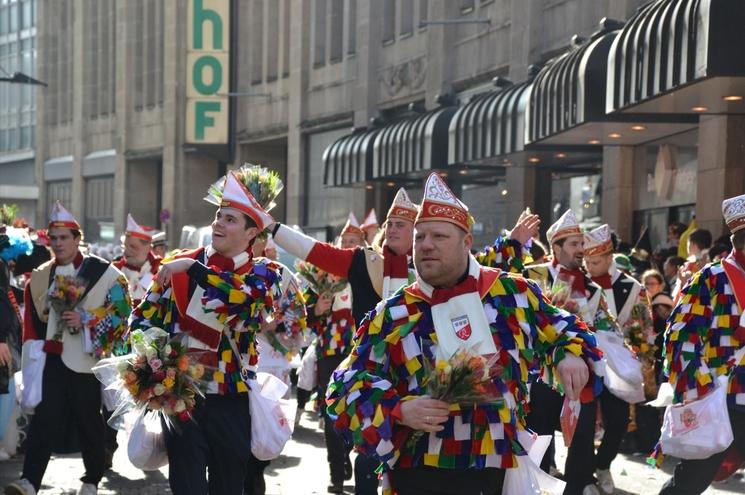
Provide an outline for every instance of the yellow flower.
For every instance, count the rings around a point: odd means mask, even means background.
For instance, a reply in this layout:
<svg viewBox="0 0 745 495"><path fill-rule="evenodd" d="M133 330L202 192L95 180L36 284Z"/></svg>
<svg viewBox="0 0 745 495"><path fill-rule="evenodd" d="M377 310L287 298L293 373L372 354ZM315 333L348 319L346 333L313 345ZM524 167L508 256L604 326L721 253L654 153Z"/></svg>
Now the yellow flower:
<svg viewBox="0 0 745 495"><path fill-rule="evenodd" d="M172 378L165 378L162 383L167 389L171 389L175 384L175 380Z"/></svg>

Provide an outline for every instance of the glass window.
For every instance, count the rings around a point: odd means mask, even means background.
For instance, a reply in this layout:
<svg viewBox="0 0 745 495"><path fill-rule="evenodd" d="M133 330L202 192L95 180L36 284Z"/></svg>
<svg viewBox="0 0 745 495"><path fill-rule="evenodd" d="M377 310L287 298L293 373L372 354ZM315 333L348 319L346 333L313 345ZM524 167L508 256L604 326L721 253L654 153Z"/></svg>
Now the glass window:
<svg viewBox="0 0 745 495"><path fill-rule="evenodd" d="M400 35L408 35L412 33L413 29L414 7L413 0L401 0L401 14Z"/></svg>
<svg viewBox="0 0 745 495"><path fill-rule="evenodd" d="M382 41L385 43L394 41L395 25L395 0L384 0L383 7L382 24Z"/></svg>
<svg viewBox="0 0 745 495"><path fill-rule="evenodd" d="M12 4L8 7L9 21L9 32L13 33L18 31L18 4Z"/></svg>
<svg viewBox="0 0 745 495"><path fill-rule="evenodd" d="M315 0L315 9L314 40L314 56L313 60L315 66L320 66L325 64L326 58L326 36L327 4L326 0Z"/></svg>
<svg viewBox="0 0 745 495"><path fill-rule="evenodd" d="M343 48L343 25L344 15L343 17L344 4L344 0L331 0L330 23L330 52L329 57L331 62L337 62L341 60Z"/></svg>

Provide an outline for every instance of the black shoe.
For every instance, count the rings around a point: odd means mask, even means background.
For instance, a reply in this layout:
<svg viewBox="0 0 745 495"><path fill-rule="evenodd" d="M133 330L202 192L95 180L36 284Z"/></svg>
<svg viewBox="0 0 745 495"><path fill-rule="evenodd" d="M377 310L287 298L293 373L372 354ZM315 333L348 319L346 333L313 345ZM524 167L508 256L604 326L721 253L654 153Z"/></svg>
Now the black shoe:
<svg viewBox="0 0 745 495"><path fill-rule="evenodd" d="M328 493L341 494L345 493L344 492L343 483L339 482L337 483L331 483L328 487L327 489Z"/></svg>
<svg viewBox="0 0 745 495"><path fill-rule="evenodd" d="M347 455L345 459L344 466L344 480L347 481L351 480L353 476L353 469L351 461L348 455Z"/></svg>

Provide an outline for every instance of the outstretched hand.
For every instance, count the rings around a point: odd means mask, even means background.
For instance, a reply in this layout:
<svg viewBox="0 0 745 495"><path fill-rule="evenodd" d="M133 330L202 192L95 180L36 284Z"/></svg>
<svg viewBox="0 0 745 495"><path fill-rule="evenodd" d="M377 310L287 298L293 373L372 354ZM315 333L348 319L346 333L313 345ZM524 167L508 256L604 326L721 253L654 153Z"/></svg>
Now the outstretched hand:
<svg viewBox="0 0 745 495"><path fill-rule="evenodd" d="M524 245L532 238L538 236L541 221L539 216L530 212L530 208L522 212L510 234L510 238L519 242Z"/></svg>

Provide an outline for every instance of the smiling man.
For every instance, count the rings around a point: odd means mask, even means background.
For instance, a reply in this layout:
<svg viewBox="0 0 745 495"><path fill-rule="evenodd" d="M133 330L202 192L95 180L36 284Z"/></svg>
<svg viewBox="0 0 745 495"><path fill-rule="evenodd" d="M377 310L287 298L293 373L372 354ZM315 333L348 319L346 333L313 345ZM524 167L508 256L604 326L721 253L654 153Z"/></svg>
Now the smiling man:
<svg viewBox="0 0 745 495"><path fill-rule="evenodd" d="M427 179L424 196L415 225L414 255L416 281L377 306L361 324L351 356L340 365L326 395L338 431L361 452L382 462L389 488L401 495L425 493L456 494L501 494L506 469L517 467L524 452L518 445L524 438L528 372L539 362L555 373L570 397L577 397L591 376L583 359L598 360L594 339L576 317L549 304L535 283L500 270L481 266L470 253L473 240L471 232L472 220L465 205L459 201L436 173ZM427 398L427 367L424 362L447 359L462 348L495 357L502 369L493 382L505 400L466 407Z"/></svg>
<svg viewBox="0 0 745 495"><path fill-rule="evenodd" d="M251 245L256 237L267 225L268 214L247 189L254 168L229 173L220 187L205 199L218 205L212 225L212 242L209 246L180 254L175 260L162 265L157 277L141 303L134 311L130 323L130 329L162 328L172 335L185 333L188 347L204 352L203 361L217 370L209 383L205 400L199 400L193 415L195 420L179 424L179 431L167 430L166 440L169 462L169 483L173 494L212 493L230 495L241 495L247 473L251 448L251 419L247 397L248 389L241 374L255 374L259 358L256 345L256 331L273 316L274 299L281 295L277 265L265 258L251 259Z"/></svg>
<svg viewBox="0 0 745 495"><path fill-rule="evenodd" d="M22 495L35 494L41 485L52 451L64 446L63 433L71 428L77 428L85 471L78 494L87 495L95 494L105 469L104 454L104 421L101 415L101 387L91 370L99 358L123 348L126 325L131 309L126 280L119 270L103 259L82 254L79 249L82 238L82 230L76 219L57 201L52 211L48 228L48 235L54 258L33 271L24 293L23 341L44 340L43 349L46 355L41 387L42 391L41 402L36 406L28 434L22 478L5 488L5 494ZM73 310L58 313L51 305L48 298L49 290L61 276L74 277L85 286L83 295ZM66 329L57 323L64 322Z"/></svg>

